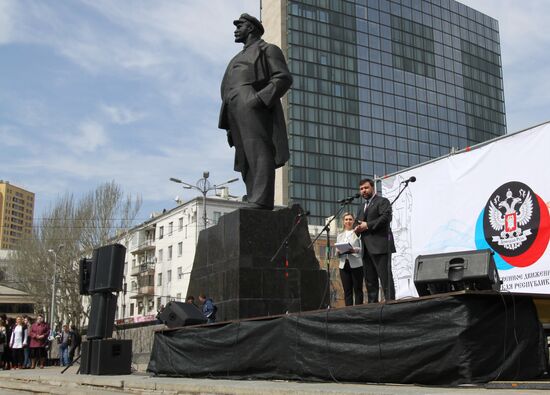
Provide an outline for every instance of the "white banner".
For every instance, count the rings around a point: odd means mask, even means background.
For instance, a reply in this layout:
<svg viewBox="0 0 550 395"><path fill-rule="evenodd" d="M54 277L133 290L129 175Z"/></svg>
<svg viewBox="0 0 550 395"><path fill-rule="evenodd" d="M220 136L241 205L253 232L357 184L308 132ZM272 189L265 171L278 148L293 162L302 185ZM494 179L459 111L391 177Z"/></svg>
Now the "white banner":
<svg viewBox="0 0 550 395"><path fill-rule="evenodd" d="M394 214L392 224L397 250L392 262L397 298L417 295L413 280L414 262L417 256L431 254L491 248L495 253L495 261L503 284L501 289L513 292L550 293L550 250L548 244L550 233L550 173L548 169L550 152L550 122L528 130L510 135L478 148L461 152L391 176L382 181L382 194L392 201L398 193L401 182L412 176L416 178L394 204Z"/></svg>

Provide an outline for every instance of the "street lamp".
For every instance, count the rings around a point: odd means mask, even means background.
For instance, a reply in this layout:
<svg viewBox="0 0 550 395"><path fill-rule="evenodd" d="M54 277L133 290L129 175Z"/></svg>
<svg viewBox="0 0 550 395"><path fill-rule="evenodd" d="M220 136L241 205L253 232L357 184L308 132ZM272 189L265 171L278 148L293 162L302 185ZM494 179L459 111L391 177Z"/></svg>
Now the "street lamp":
<svg viewBox="0 0 550 395"><path fill-rule="evenodd" d="M192 185L181 180L176 178L170 178L170 182L171 181L182 184L184 189L194 189L200 192L203 196L203 218L204 230L207 226L206 201L206 197L208 192L215 190L230 183L238 181L238 178L232 179L221 184L215 185L211 185L210 181L208 180L209 176L209 172L204 170L203 177L197 181L196 185Z"/></svg>
<svg viewBox="0 0 550 395"><path fill-rule="evenodd" d="M60 244L57 249L57 253L54 249L49 249L48 252L53 254L54 256L54 265L52 285L51 309L50 322L50 328L51 330L50 335L53 335L54 327L55 300L56 286L56 282L57 260L57 256L58 252L65 246L62 244Z"/></svg>

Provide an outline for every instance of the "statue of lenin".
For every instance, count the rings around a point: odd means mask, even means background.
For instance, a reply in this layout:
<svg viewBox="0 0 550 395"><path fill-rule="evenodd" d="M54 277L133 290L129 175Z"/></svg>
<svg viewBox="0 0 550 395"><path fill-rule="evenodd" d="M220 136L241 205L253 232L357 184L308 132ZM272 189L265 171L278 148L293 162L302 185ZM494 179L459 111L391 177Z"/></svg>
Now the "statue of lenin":
<svg viewBox="0 0 550 395"><path fill-rule="evenodd" d="M289 158L288 140L285 121L280 99L292 85L292 79L282 52L280 48L261 39L264 32L263 24L254 17L245 13L232 23L236 26L235 34L235 42L244 44L244 48L230 62L225 72L221 86L222 104L219 121L219 128L227 130L227 136L230 147L235 146L234 170L240 172L246 185L247 197L250 208L272 210L274 205L275 169L284 165Z"/></svg>

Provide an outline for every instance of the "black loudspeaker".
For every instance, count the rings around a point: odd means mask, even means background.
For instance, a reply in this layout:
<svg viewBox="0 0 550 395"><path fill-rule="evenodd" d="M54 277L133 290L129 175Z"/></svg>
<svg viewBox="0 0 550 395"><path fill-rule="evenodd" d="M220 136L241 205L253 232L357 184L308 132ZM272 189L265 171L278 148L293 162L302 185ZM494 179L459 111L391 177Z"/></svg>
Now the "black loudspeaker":
<svg viewBox="0 0 550 395"><path fill-rule="evenodd" d="M489 290L500 291L500 287L501 283L491 250L487 249L485 250L478 250L457 252L418 256L415 261L414 282L420 296L462 290Z"/></svg>
<svg viewBox="0 0 550 395"><path fill-rule="evenodd" d="M131 373L132 351L132 340L101 339L92 341L90 364L89 374L96 375L123 375Z"/></svg>
<svg viewBox="0 0 550 395"><path fill-rule="evenodd" d="M162 322L170 328L191 325L205 324L207 320L199 309L194 304L171 301L165 306L164 310L160 313L159 318Z"/></svg>
<svg viewBox="0 0 550 395"><path fill-rule="evenodd" d="M123 273L126 249L122 244L113 244L98 248L93 251L91 275L89 289L89 293L102 292L117 292L122 290Z"/></svg>
<svg viewBox="0 0 550 395"><path fill-rule="evenodd" d="M86 339L98 339L109 338L112 336L117 300L116 296L111 293L96 293L91 296L92 301Z"/></svg>
<svg viewBox="0 0 550 395"><path fill-rule="evenodd" d="M79 370L80 374L90 374L91 358L92 353L93 341L85 341L81 343L80 366Z"/></svg>
<svg viewBox="0 0 550 395"><path fill-rule="evenodd" d="M79 285L80 295L89 295L89 290L91 271L92 263L91 259L82 258L79 262Z"/></svg>

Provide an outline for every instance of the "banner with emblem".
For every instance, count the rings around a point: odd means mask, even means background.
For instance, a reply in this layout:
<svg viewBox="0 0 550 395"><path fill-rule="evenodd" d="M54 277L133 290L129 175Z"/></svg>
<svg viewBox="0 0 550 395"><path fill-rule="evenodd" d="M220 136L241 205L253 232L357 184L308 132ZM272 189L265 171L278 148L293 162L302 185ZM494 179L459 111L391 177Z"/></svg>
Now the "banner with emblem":
<svg viewBox="0 0 550 395"><path fill-rule="evenodd" d="M416 295L413 279L415 257L423 255L490 248L493 252L503 290L513 292L550 293L550 250L548 246L550 237L550 173L547 169L550 143L550 122L542 125L497 139L492 142L459 152L393 175L382 180L382 194L392 201L396 197L403 182L413 176L417 177L394 204L392 227L396 244L397 253L393 255L392 268L396 284L396 298Z"/></svg>

